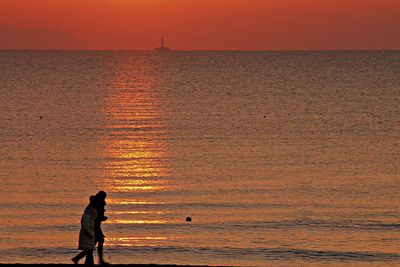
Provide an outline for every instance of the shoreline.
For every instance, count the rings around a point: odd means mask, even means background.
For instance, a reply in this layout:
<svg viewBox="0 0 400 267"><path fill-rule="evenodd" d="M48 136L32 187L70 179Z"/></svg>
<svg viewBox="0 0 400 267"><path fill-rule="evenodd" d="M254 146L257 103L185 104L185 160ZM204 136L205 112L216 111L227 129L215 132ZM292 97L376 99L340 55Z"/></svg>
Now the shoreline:
<svg viewBox="0 0 400 267"><path fill-rule="evenodd" d="M111 264L107 265L94 264L94 266L107 266L126 267L211 267L208 265L187 265L167 264L115 264L109 263ZM84 264L83 263L79 264L72 264L74 263L68 264L62 263L62 264L36 263L32 264L26 263L0 263L0 266L39 266L44 267L49 266L57 266L59 267L75 265L74 266L80 265L84 266ZM212 266L215 267L224 267L222 266Z"/></svg>

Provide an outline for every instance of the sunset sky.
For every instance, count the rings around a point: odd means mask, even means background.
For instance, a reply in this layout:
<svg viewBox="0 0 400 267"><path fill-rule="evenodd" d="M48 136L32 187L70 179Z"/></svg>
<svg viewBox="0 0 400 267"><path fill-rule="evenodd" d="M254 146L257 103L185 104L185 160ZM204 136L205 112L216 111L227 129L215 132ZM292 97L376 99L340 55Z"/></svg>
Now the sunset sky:
<svg viewBox="0 0 400 267"><path fill-rule="evenodd" d="M177 50L332 50L365 49L400 49L400 0L0 0L0 48L40 48L57 49L64 48L148 50L159 45L159 40L163 35L167 46Z"/></svg>

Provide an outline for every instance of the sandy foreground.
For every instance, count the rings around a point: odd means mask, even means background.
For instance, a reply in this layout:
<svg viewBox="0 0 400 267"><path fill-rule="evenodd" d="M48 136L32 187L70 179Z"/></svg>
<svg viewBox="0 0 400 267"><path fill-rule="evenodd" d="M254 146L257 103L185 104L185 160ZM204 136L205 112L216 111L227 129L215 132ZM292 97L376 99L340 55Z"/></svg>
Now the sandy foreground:
<svg viewBox="0 0 400 267"><path fill-rule="evenodd" d="M95 264L95 266L103 266L124 267L186 267L184 266L191 267L209 267L206 265L187 265L161 264L113 264L105 265ZM18 263L12 264L4 264L0 263L0 266L28 266L47 267L54 266L61 267L66 266L77 265L72 263L70 264L22 264ZM86 266L83 264L78 264L78 265L82 266Z"/></svg>

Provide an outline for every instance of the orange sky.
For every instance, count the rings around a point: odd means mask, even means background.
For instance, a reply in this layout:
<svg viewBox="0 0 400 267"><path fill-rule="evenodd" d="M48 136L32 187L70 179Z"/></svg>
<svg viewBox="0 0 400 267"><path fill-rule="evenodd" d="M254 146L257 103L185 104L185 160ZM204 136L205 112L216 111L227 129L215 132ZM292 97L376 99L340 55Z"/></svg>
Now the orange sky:
<svg viewBox="0 0 400 267"><path fill-rule="evenodd" d="M308 50L349 49L400 49L400 0L0 0L0 26L39 29L57 28L74 35L85 43L87 49L151 49L158 45L160 36L165 36L167 45L173 49L194 50ZM6 38L0 35L0 40Z"/></svg>

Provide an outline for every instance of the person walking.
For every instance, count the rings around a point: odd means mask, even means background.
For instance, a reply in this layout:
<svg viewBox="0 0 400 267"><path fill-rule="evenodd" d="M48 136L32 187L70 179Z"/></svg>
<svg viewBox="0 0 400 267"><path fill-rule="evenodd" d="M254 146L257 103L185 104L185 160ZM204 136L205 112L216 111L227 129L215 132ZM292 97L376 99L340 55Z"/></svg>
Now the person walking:
<svg viewBox="0 0 400 267"><path fill-rule="evenodd" d="M103 252L103 248L105 240L105 236L101 228L101 224L102 222L107 220L108 218L105 214L105 207L106 203L105 198L106 200L107 195L105 191L100 191L96 194L95 199L95 203L96 209L98 213L94 223L95 243L96 245L97 243L97 250L99 258L99 261L101 265L105 265L109 264L105 261L104 262Z"/></svg>
<svg viewBox="0 0 400 267"><path fill-rule="evenodd" d="M79 260L86 256L84 265L94 265L93 250L95 250L95 220L97 216L96 205L96 199L95 195L90 197L89 205L85 209L83 214L81 218L81 227L79 235L79 243L78 248L82 251L77 255L70 260L76 264L78 264Z"/></svg>

